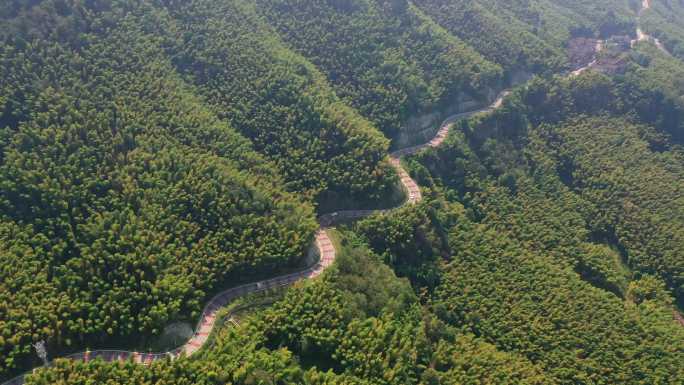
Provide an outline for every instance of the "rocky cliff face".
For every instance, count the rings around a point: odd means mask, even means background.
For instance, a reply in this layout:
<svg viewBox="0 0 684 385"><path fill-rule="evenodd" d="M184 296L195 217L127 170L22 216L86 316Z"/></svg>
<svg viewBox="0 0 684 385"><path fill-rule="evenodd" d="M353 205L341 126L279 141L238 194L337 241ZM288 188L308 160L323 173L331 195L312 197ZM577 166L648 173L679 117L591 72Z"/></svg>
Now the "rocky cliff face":
<svg viewBox="0 0 684 385"><path fill-rule="evenodd" d="M503 84L496 86L488 87L484 89L477 95L470 95L462 92L447 103L445 107L410 118L400 129L399 134L393 138L392 148L405 148L420 143L424 143L430 140L436 133L445 119L456 114L484 108L490 105L496 98L500 90L506 88ZM524 83L531 79L532 74L523 70L516 70L508 75L508 87Z"/></svg>
<svg viewBox="0 0 684 385"><path fill-rule="evenodd" d="M410 118L401 128L399 133L393 140L392 148L402 148L417 144L426 142L435 135L444 119L452 115L477 109L486 107L496 98L497 92L494 88L486 88L481 95L474 97L465 93L460 93L446 104L448 106L427 113Z"/></svg>

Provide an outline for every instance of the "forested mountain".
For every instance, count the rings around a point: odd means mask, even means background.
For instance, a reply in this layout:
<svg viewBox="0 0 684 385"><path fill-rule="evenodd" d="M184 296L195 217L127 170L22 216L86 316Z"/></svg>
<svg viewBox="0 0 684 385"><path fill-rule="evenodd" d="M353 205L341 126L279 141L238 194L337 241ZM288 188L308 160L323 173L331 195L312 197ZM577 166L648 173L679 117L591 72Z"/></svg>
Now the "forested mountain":
<svg viewBox="0 0 684 385"><path fill-rule="evenodd" d="M455 104L467 96L481 99L487 97L487 91L502 86L501 68L489 62L458 38L449 34L425 15L422 11L408 2L374 1L362 0L345 2L264 0L258 3L271 23L276 25L288 44L304 55L325 72L335 86L336 92L370 119L389 137L393 137L409 118L449 104Z"/></svg>
<svg viewBox="0 0 684 385"><path fill-rule="evenodd" d="M513 72L519 70L531 71L556 70L562 66L563 60L563 52L533 33L525 22L517 18L505 17L510 16L500 12L502 7L493 8L484 2L437 0L418 0L415 4L452 34L459 37L478 50L488 59L505 67L506 71Z"/></svg>
<svg viewBox="0 0 684 385"><path fill-rule="evenodd" d="M33 344L45 340L51 365L12 383L36 384L679 384L684 378L684 52L683 4L676 0L414 0L5 0L0 8L0 380L42 365ZM117 362L58 359L88 349L152 351L168 325L191 327L200 318L200 326L186 346L203 337L198 353L147 361L139 355ZM265 290L262 279L299 272L313 262L312 279L263 294L242 295L227 308L211 309L212 333L203 330L205 304L216 293L245 282L251 292ZM387 208L405 192L409 202L391 210L324 213L326 209ZM336 260L324 273L313 260L327 249ZM458 118L432 140L442 119ZM320 244L320 233L330 234L329 246ZM417 199L407 180L421 188ZM427 146L388 152L429 141Z"/></svg>
<svg viewBox="0 0 684 385"><path fill-rule="evenodd" d="M529 167L535 178L541 178L541 164L574 194L573 200L581 199L581 206L576 208L583 216L590 239L599 239L611 244L619 245L631 268L642 273L660 273L669 283L676 298L682 299L681 259L677 257L682 247L681 215L682 147L672 141L668 133L629 119L621 120L615 116L633 116L662 123L664 119L650 115L639 116L640 106L631 102L635 88L629 88L625 78L616 83L603 76L590 73L579 78L555 80L551 82L535 81L519 93L521 104L516 105L515 97L509 104L486 119L466 131L475 147L481 146L479 156L507 147L509 156L490 158L494 174L517 194L517 179L521 174L521 168ZM461 195L466 194L468 183L462 179L457 186ZM509 150L525 145L519 156ZM547 189L553 184L544 178L542 186ZM540 128L529 132L529 123ZM597 115L590 119L585 114ZM671 130L682 130L680 125ZM534 162L525 157L535 157Z"/></svg>
<svg viewBox="0 0 684 385"><path fill-rule="evenodd" d="M649 0L650 7L644 11L641 17L644 30L656 37L665 45L671 54L681 59L684 59L684 22L684 3L677 0Z"/></svg>
<svg viewBox="0 0 684 385"><path fill-rule="evenodd" d="M440 149L422 154L414 165L417 175L447 200L465 206L465 213L448 230L453 258L444 269L432 302L436 313L446 322L456 324L495 343L500 349L517 351L540 365L559 383L583 382L634 383L638 377L648 382L676 383L681 377L682 328L672 321L672 299L667 288L681 301L682 247L682 152L680 147L652 149L658 136L651 128L611 116L621 95L617 88L592 74L579 78L530 85L500 110L486 119L472 121L461 133L454 134ZM566 116L557 116L566 107Z"/></svg>
<svg viewBox="0 0 684 385"><path fill-rule="evenodd" d="M418 300L407 281L399 279L370 251L352 236L339 261L338 268L323 280L292 289L284 298L262 313L241 324L239 331L228 329L218 336L216 343L197 360L155 364L147 370L130 364L101 365L96 362L88 365L63 361L52 369L30 378L28 384L57 383L84 383L89 378L105 378L124 383L146 381L172 384L220 384L228 382L243 384L262 383L355 384L459 383L500 381L527 384L547 384L548 379L537 365L514 353L504 353L477 337L445 324L433 315L421 309Z"/></svg>
<svg viewBox="0 0 684 385"><path fill-rule="evenodd" d="M663 52L652 45L648 44L639 44L636 48L637 54L633 58L635 64L627 74L628 83L638 85L640 89L648 90L662 94L662 99L668 99L674 107L684 104L684 69L681 64L681 61ZM666 115L671 118L678 116L672 112ZM679 137L680 144L684 138ZM673 130L673 135L677 134ZM680 133L684 132L681 128ZM648 101L649 97L644 99Z"/></svg>
<svg viewBox="0 0 684 385"><path fill-rule="evenodd" d="M284 183L273 165L267 162L227 122L219 119L178 75L156 37L143 32L138 17L121 14L114 24L108 24L106 15L90 16L87 8L74 8L37 28L7 36L0 52L2 71L2 117L0 213L2 220L0 310L2 372L22 364L34 340L47 338L56 350L138 333L155 333L176 317L197 315L207 294L245 273L269 272L298 262L304 256L315 227L312 206L284 190ZM83 32L81 36L62 26L82 23ZM28 20L41 15L35 9L23 16Z"/></svg>
<svg viewBox="0 0 684 385"><path fill-rule="evenodd" d="M389 178L378 164L385 156L387 142L370 123L340 101L330 88L325 78L309 62L282 46L279 39L255 14L253 4L240 1L193 1L172 3L166 9L171 14L167 30L161 31L165 38L171 39L169 53L180 72L199 86L201 93L219 116L228 120L255 144L255 148L271 157L280 167L293 189L317 194L323 190L330 190L372 194L384 188ZM165 21L159 20L159 24L166 26Z"/></svg>
<svg viewBox="0 0 684 385"><path fill-rule="evenodd" d="M633 8L628 0L576 1L536 0L491 0L469 1L435 0L417 0L416 4L441 25L454 35L459 36L490 60L501 65L510 72L522 70L535 72L556 71L563 67L566 60L564 50L569 38L581 36L607 36L619 34L634 34L635 25Z"/></svg>

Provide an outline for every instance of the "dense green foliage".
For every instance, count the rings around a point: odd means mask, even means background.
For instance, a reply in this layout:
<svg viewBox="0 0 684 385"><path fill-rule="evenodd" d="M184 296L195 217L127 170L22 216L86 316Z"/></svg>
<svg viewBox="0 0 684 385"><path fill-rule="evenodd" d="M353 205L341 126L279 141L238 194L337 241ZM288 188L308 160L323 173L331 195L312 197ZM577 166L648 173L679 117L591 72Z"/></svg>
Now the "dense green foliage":
<svg viewBox="0 0 684 385"><path fill-rule="evenodd" d="M684 154L679 151L652 152L647 141L640 138L639 128L621 120L594 119L573 121L552 129L543 128L542 136L555 136L536 151L552 154L559 174L566 177L566 181L587 204L590 229L597 235L615 239L628 256L627 263L636 271L661 274L672 287L675 295L681 299L684 295L684 261L680 258L684 248L684 196L680 193L684 188Z"/></svg>
<svg viewBox="0 0 684 385"><path fill-rule="evenodd" d="M605 37L622 34L633 34L636 25L634 11L636 0L604 0L600 1L580 0L573 1L553 0L538 0L534 1L518 0L481 0L491 9L497 9L497 13L508 20L514 17L523 22L527 25L527 29L544 39L558 46L563 46L568 38L579 36L601 36Z"/></svg>
<svg viewBox="0 0 684 385"><path fill-rule="evenodd" d="M560 124L529 125L530 120L552 121L558 112L565 111L556 104L563 100L567 112L602 107L587 97L616 99L602 87L592 73L575 80L534 84L509 100L506 107L492 116L473 120L463 133L455 133L442 148L421 154L414 166L417 177L456 205L464 204L464 210L441 208L440 213L453 212L457 217L440 223L455 223L447 229L452 259L444 268L430 304L440 319L482 337L504 351L514 351L541 365L548 376L558 383L673 383L683 375L682 357L684 332L673 319L669 290L681 299L682 207L682 152L676 147L654 151L647 140L655 135L651 128L607 116L563 118ZM579 85L591 78L596 88L583 88Z"/></svg>
<svg viewBox="0 0 684 385"><path fill-rule="evenodd" d="M225 118L254 143L256 149L272 158L279 166L293 190L308 192L314 196L324 190L374 194L390 185L387 170L378 166L385 155L388 143L370 124L337 98L322 75L307 61L284 47L270 29L256 15L252 5L245 1L209 0L187 1L168 6L171 18L153 21L167 28L160 34L170 40L169 52L180 71L191 81L198 84L201 92L219 116Z"/></svg>
<svg viewBox="0 0 684 385"><path fill-rule="evenodd" d="M396 179L385 161L390 140L426 129L416 122L479 106L508 83L524 82L497 109L457 123L444 143L402 160L423 189L423 201L363 219L332 232L338 258L320 278L296 284L271 305L241 318L239 325L220 321L208 344L192 357L142 364L60 361L27 377L28 384L567 384L671 384L684 379L684 330L672 314L684 306L684 66L679 57L681 3L659 0L640 18L643 28L662 39L673 56L644 41L632 47L610 43L600 57L615 64L606 74L587 70L579 76L557 75L568 68L565 50L570 38L636 34L638 0L414 0L12 0L0 9L0 378L37 364L31 343L47 339L50 357L87 347L147 348L146 342L171 321L193 321L209 295L227 286L300 266L316 227L314 209L386 200Z"/></svg>
<svg viewBox="0 0 684 385"><path fill-rule="evenodd" d="M476 1L454 0L417 0L416 4L438 23L453 34L460 37L490 60L501 65L509 72L520 70L539 72L561 69L567 61L563 51L569 38L579 36L609 36L619 34L634 35L635 25L633 6L626 0L581 1L543 0L482 0Z"/></svg>
<svg viewBox="0 0 684 385"><path fill-rule="evenodd" d="M417 8L406 1L361 0L344 2L289 0L263 0L259 2L259 9L264 9L269 21L275 25L289 44L323 70L334 85L337 93L372 121L390 137L394 137L399 129L410 117L458 102L462 94L483 98L485 88L500 86L501 68L488 62L460 40L443 30Z"/></svg>
<svg viewBox="0 0 684 385"><path fill-rule="evenodd" d="M684 374L681 357L684 331L672 321L670 297L659 279L646 275L631 281L621 297L587 282L571 268L573 263L566 253L576 245L593 247L597 258L609 272L617 269L600 257L609 254L594 244L575 239L560 244L565 217L552 224L534 222L543 210L554 209L555 200L538 200L543 193L531 182L524 195L510 198L510 191L494 178L480 198L490 216L477 223L461 204L442 202L372 218L359 223L358 230L367 235L360 239L346 232L337 267L317 281L294 288L276 305L241 322L239 327L220 330L213 345L194 360L157 363L147 372L129 364L104 365L62 362L55 368L31 377L29 384L58 383L68 378L71 383L84 383L89 379L121 379L130 384L145 380L157 383L244 384L256 383L347 384L440 384L485 383L543 384L564 383L673 383ZM416 238L397 235L373 247L379 252L405 260L397 266L412 265L421 272L438 266L439 284L425 287L417 299L405 280L397 279L378 257L360 245L367 237L378 237L373 224L380 222L420 234L448 230L436 238ZM409 261L417 247L444 248L439 239L448 239L451 260L445 263L430 257ZM515 223L498 226L500 203L508 201L507 211ZM542 241L520 240L531 230L544 231ZM522 209L522 205L538 205L531 215ZM456 143L464 144L463 137L448 144L450 152Z"/></svg>
<svg viewBox="0 0 684 385"><path fill-rule="evenodd" d="M31 351L30 343L46 338L51 348L78 347L140 332L156 333L171 319L196 316L208 294L236 279L238 274L264 272L296 263L304 255L316 226L311 207L283 190L283 184L274 167L252 150L249 143L210 111L178 77L156 39L140 30L138 20L122 15L116 28L101 26L107 19L83 14L64 18L87 24L77 46L59 31L62 20L13 37L0 48L0 65L7 76L2 77L2 132L0 144L0 373L16 367Z"/></svg>
<svg viewBox="0 0 684 385"><path fill-rule="evenodd" d="M399 279L371 253L352 239L340 257L338 270L332 271L322 280L290 290L283 300L245 322L237 329L230 328L222 330L215 344L203 353L199 360L156 363L149 371L130 364L105 365L96 361L88 364L62 361L54 368L29 378L28 384L85 383L93 379L139 383L150 381L159 384L244 384L263 383L286 384L429 384L500 383L543 384L548 383L538 367L518 355L501 352L481 339L444 324L431 314L422 311L407 281Z"/></svg>
<svg viewBox="0 0 684 385"><path fill-rule="evenodd" d="M650 94L624 77L615 82L601 75L589 73L581 77L548 81L534 81L510 100L505 107L490 116L474 122L469 139L476 146L495 151L497 146L504 146L511 155L491 160L496 165L498 177L516 191L518 173L516 164L530 161L510 151L512 147L526 145L524 154L549 167L549 174L554 173L582 204L576 210L582 214L586 229L592 238L618 245L628 257L630 267L642 273L658 273L665 279L678 301L683 299L682 274L682 216L681 193L683 152L681 146L673 144L671 139L681 139L681 107L663 100L662 94ZM633 116L659 125L660 131L622 118L613 118L609 116ZM568 123L568 117L578 113L596 115L595 119L577 118ZM528 132L530 122L538 131ZM492 138L503 138L502 143L493 142ZM545 189L552 183L544 178ZM533 155L529 153L533 147L538 152ZM469 185L461 180L460 185ZM534 166L537 173L540 166ZM547 126L556 123L560 126Z"/></svg>
<svg viewBox="0 0 684 385"><path fill-rule="evenodd" d="M451 33L458 36L481 53L488 59L503 66L510 72L519 69L537 71L550 68L554 69L562 65L563 56L560 50L527 30L525 23L515 18L507 18L499 12L500 7L492 8L485 2L438 0L418 0L415 4L438 23Z"/></svg>
<svg viewBox="0 0 684 385"><path fill-rule="evenodd" d="M401 208L391 215L384 215L367 218L356 225L355 230L362 235L371 248L382 257L385 263L393 267L396 273L402 276L409 277L415 286L432 288L439 282L439 275L437 263L440 257L447 257L449 253L446 239L433 210L429 210L429 206L422 204L419 208L413 207Z"/></svg>
<svg viewBox="0 0 684 385"><path fill-rule="evenodd" d="M681 363L682 337L681 328L672 321L671 310L664 304L645 302L635 307L625 307L622 301L610 293L595 288L580 280L575 272L565 268L565 263L535 252L535 241L521 242L520 236L529 235L522 229L510 239L506 239L505 226L483 225L471 225L465 222L452 230L451 237L455 260L446 267L443 282L437 290L433 304L436 313L446 322L461 325L467 330L482 336L504 351L514 351L541 365L549 376L559 383L641 383L636 379L643 378L649 383L673 383L684 374ZM524 215L518 207L512 207L513 211L506 211L508 215ZM540 228L545 224L532 222L533 227ZM547 236L539 242L555 242Z"/></svg>
<svg viewBox="0 0 684 385"><path fill-rule="evenodd" d="M642 119L668 134L674 143L684 144L684 67L683 62L664 53L651 44L640 43L631 57L631 64L623 79L619 79L624 88L625 104L628 108L633 108Z"/></svg>
<svg viewBox="0 0 684 385"><path fill-rule="evenodd" d="M684 18L684 5L681 1L673 0L651 0L651 7L642 14L642 21L644 30L660 40L672 55L684 60L684 25L682 21Z"/></svg>

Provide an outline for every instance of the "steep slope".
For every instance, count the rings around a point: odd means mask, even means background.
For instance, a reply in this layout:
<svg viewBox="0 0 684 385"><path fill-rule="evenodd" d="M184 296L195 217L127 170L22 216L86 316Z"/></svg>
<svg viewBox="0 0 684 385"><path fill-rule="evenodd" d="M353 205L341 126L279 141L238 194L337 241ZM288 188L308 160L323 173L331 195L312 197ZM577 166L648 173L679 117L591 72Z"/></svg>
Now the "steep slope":
<svg viewBox="0 0 684 385"><path fill-rule="evenodd" d="M608 37L612 35L633 35L635 28L635 14L627 0L596 1L518 0L514 1L486 0L469 1L417 0L416 4L451 33L460 37L490 60L500 64L510 73L519 70L539 72L564 68L567 60L563 51L566 47L569 39L576 37Z"/></svg>
<svg viewBox="0 0 684 385"><path fill-rule="evenodd" d="M216 117L178 76L155 38L141 31L137 18L120 15L113 20L100 14L75 6L46 18L39 8L25 10L16 25L41 27L22 30L2 29L15 32L0 49L2 103L0 153L0 332L0 373L27 364L32 342L46 339L52 352L129 337L156 333L171 320L196 316L208 294L248 274L267 273L297 264L305 253L316 227L312 207L284 190L284 185L274 166L263 159L230 125ZM63 33L62 26L72 24L80 28Z"/></svg>
<svg viewBox="0 0 684 385"><path fill-rule="evenodd" d="M454 205L464 204L464 209L453 211L446 223L451 257L440 273L431 303L440 319L484 338L502 350L519 353L540 366L557 383L589 382L626 383L653 382L676 383L684 373L681 354L684 341L683 330L673 316L671 292L681 299L681 284L682 212L681 208L682 154L677 150L654 152L647 141L650 129L619 119L609 119L590 95L611 98L600 86L583 88L587 79L577 79L565 85L550 85L545 96L572 103L574 112L593 107L597 117L569 119L562 115L560 125L523 126L516 110L529 101L531 108L548 111L547 122L559 109L553 104L540 104L540 90L533 85L524 90L525 98L511 101L491 117L473 120L463 132L456 132L438 149L417 155L413 170L422 185L430 186ZM570 86L567 95L558 95L559 89ZM440 210L447 219L448 208Z"/></svg>
<svg viewBox="0 0 684 385"><path fill-rule="evenodd" d="M524 384L548 384L549 380L538 367L517 354L501 352L481 339L445 325L433 316L420 310L417 298L406 281L397 277L351 234L347 233L344 239L351 242L340 250L339 265L321 279L292 289L272 306L256 315L241 319L238 326L226 326L215 334L214 342L195 360L158 361L147 367L124 362L107 363L64 360L56 362L52 368L28 376L26 384L55 383L66 381L80 383L95 379L127 383L151 381L157 384L250 384L254 383L341 384L408 384L438 382L448 384L501 381Z"/></svg>
<svg viewBox="0 0 684 385"><path fill-rule="evenodd" d="M501 69L487 61L456 37L450 35L422 13L418 8L405 1L387 1L360 0L344 3L321 1L275 0L261 0L258 7L289 45L308 58L330 78L337 93L373 122L388 136L406 145L406 138L396 138L399 131L418 131L436 126L446 116L459 111L465 103L474 98L482 103L496 94L493 90L501 86ZM425 123L415 117L435 112Z"/></svg>
<svg viewBox="0 0 684 385"><path fill-rule="evenodd" d="M271 158L285 175L290 189L304 192L313 198L326 189L359 196L379 194L390 186L391 176L381 163L385 156L388 143L371 124L338 99L322 74L302 57L288 50L255 13L254 4L241 0L195 0L188 2L171 3L166 7L170 15L144 24L149 28L160 28L153 32L160 35L168 46L167 50L179 71L191 82L198 86L201 93L219 117L226 119L254 143L256 149Z"/></svg>
<svg viewBox="0 0 684 385"><path fill-rule="evenodd" d="M316 278L333 266L337 252L328 232L333 230L323 227L316 234L315 245L320 257L319 261L311 267L287 274L230 288L215 295L205 306L194 334L181 346L164 352L142 353L135 351L113 350L100 350L80 352L68 356L67 360L78 361L103 360L111 362L131 360L134 364L150 365L161 360L167 363L192 355L211 344L210 335L226 320L218 321L223 307L230 306L232 302L264 292L290 285L304 279ZM490 346L471 339L450 348L446 356L440 358L447 369L429 375L431 376L453 378L468 377L489 378L489 376L526 379L529 375L530 384L541 381L541 376L534 367L526 368L525 361L518 363L516 357L501 354ZM401 157L418 152L427 147L439 147L454 124L445 124L431 141L419 146L414 146L394 152L390 156L392 165L401 177L401 181L409 196L404 203L405 209L392 210L349 211L322 216L319 221L327 227L337 219L362 218L375 213L393 213L414 215L412 208L423 200L418 185L408 175L401 164ZM483 355L474 360L478 362L482 359L497 361L504 365L511 361L523 368L513 368L511 374L501 371L495 367L486 367L473 373L463 373L461 367L470 365L447 355L456 354L462 350L481 350ZM403 372L394 377L400 381L411 379L420 372L417 368L402 367L406 364L416 366L415 357L407 361L394 364ZM35 380L32 375L19 375L3 385L18 385ZM396 301L407 300L401 296L390 300L373 298L369 300L377 307L389 302L392 308L397 305ZM358 274L363 270L355 271L353 266L359 267L358 261L344 260L343 272ZM373 267L368 266L363 269L365 285L384 285L375 281L373 276L368 277L369 271L373 271ZM163 370L176 370L173 381L183 381L188 373L179 373L176 366L167 365ZM503 92L490 106L489 110L499 108L507 92ZM345 347L340 354L352 355L365 352L359 352L356 347ZM351 371L363 370L365 362L361 361L350 367ZM392 286L397 286L398 282L390 277L380 277ZM479 113L486 110L478 109L458 115L464 117ZM84 371L95 370L94 376L104 367L93 367L85 366ZM369 305L367 303L359 304L347 303L346 307L356 308ZM321 306L325 307L331 304L328 299L318 298L324 301ZM387 371L381 370L372 375L383 375ZM129 372L129 376L137 376L140 372ZM399 346L399 348L417 349L412 346ZM64 374L68 374L72 367L65 369ZM429 359L425 355L419 359L423 361ZM61 375L50 371L48 375ZM422 327L414 323L411 327ZM454 344L452 335L449 343ZM328 359L336 359L335 354ZM231 316L224 313L223 317ZM58 365L61 359L57 359Z"/></svg>
<svg viewBox="0 0 684 385"><path fill-rule="evenodd" d="M671 56L650 43L644 42L636 45L630 58L631 63L622 79L625 94L629 95L628 103L633 106L641 117L667 135L673 144L684 144L684 67L681 60Z"/></svg>
<svg viewBox="0 0 684 385"><path fill-rule="evenodd" d="M488 65L488 80L498 83L502 68L475 53L489 43L459 30L458 39L431 19L426 1L420 9L404 1L263 2L264 9L242 0L84 2L55 0L35 9L31 0L5 12L0 50L0 147L0 350L5 368L29 363L30 343L47 337L51 356L64 347L146 337L170 320L196 314L200 301L226 284L295 266L316 228L311 207L285 189L314 199L332 188L356 197L389 186L389 175L381 163L388 142L345 102L364 108L354 97L336 98L351 83L365 91L389 84L400 111L444 113L453 92L478 92L470 82ZM239 322L225 319L227 298L211 302L185 352L198 352L190 359L133 353L129 361L117 363L119 355L103 354L107 364L83 352L81 361L61 360L26 377L28 384L61 383L249 384L260 383L344 384L581 383L677 383L684 375L684 321L675 306L683 304L684 154L678 143L682 112L677 99L677 61L643 41L619 53L621 65L613 78L591 71L554 78L535 78L488 109L453 117L459 124L442 127L431 142L391 153L390 160L409 194L406 207L376 215L346 227L343 220L370 215L369 211L335 213L320 219L339 224L342 232L316 239L323 258L313 269L295 273L295 278L316 276L330 266L318 281L298 284L281 298L239 296L246 307L279 298L274 305ZM499 58L508 75L564 68L562 49L568 36L623 32L625 2L482 2L452 3L475 21L501 35ZM269 289L277 278L245 284L243 294ZM366 46L334 46L349 35L356 41L371 36ZM347 65L356 54L382 68ZM336 49L299 40L324 35ZM330 70L346 71L348 83L339 83ZM271 163L256 152L232 127L237 127ZM356 82L370 73L384 81ZM340 256L334 266L327 251ZM345 62L328 68L327 59ZM545 21L533 24L542 9ZM405 172L406 165L423 189ZM391 118L409 124L399 113Z"/></svg>
<svg viewBox="0 0 684 385"><path fill-rule="evenodd" d="M511 17L510 13L505 11L506 7L502 7L503 13L494 11L500 9L498 5L494 8L484 2L478 1L419 0L414 3L440 25L452 34L459 37L489 60L503 66L509 75L519 70L537 72L548 70L555 70L562 67L565 59L561 49L545 41L531 32L528 25L516 17Z"/></svg>
<svg viewBox="0 0 684 385"><path fill-rule="evenodd" d="M642 5L643 9L641 16L641 20L642 26L645 32L659 39L671 54L681 59L684 59L684 22L684 5L681 1L675 0L644 0Z"/></svg>
<svg viewBox="0 0 684 385"><path fill-rule="evenodd" d="M682 151L681 146L671 141L672 136L666 135L653 127L641 125L638 119L653 120L661 125L664 119L652 116L663 112L658 110L642 115L641 111L646 105L659 106L658 94L642 93L641 98L653 97L655 101L645 101L643 106L631 102L635 89L622 82L615 82L596 74L589 73L575 79L555 81L535 81L519 94L525 108L512 104L479 125L481 129L472 131L471 140L478 146L494 146L498 140L504 146L525 146L523 154L535 157L534 161L548 167L576 196L580 205L577 209L582 215L592 238L608 242L622 251L626 260L637 276L644 274L659 274L680 304L683 292L681 277L682 261L679 256L684 245L680 236L683 216L681 209ZM515 180L521 166L531 162L521 155L491 161L500 177L515 187ZM543 139L528 134L530 121L534 129L540 125ZM591 120L576 118L579 113L597 117ZM547 145L534 148L539 140L548 141ZM568 120L572 130L562 124ZM553 129L544 126L558 124Z"/></svg>
<svg viewBox="0 0 684 385"><path fill-rule="evenodd" d="M569 38L580 36L595 36L608 37L612 35L633 34L635 29L635 15L630 6L630 0L577 1L547 0L516 0L512 1L490 0L479 0L492 9L497 9L498 13L509 14L528 25L530 31L559 47L563 47Z"/></svg>

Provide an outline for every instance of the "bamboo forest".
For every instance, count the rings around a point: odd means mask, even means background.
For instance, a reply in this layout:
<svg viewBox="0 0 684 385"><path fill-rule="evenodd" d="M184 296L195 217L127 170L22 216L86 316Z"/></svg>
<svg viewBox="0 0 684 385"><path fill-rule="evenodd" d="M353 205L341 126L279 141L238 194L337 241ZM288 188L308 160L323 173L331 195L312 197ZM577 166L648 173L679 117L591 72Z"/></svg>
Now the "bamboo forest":
<svg viewBox="0 0 684 385"><path fill-rule="evenodd" d="M0 385L313 385L684 384L684 0L0 0Z"/></svg>

